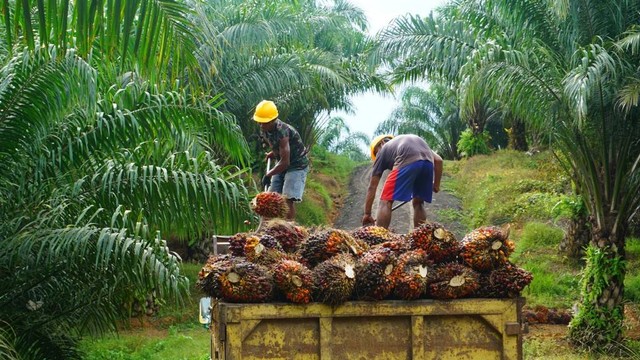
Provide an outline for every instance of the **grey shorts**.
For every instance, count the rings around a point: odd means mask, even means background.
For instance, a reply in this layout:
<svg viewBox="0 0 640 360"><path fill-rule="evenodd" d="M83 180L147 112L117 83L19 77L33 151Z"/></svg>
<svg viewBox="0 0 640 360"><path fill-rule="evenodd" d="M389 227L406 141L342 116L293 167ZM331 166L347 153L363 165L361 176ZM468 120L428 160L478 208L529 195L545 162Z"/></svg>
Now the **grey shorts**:
<svg viewBox="0 0 640 360"><path fill-rule="evenodd" d="M303 169L292 169L288 170L284 173L277 174L272 177L269 191L281 193L286 199L301 202L305 186L307 174L310 171L308 166Z"/></svg>

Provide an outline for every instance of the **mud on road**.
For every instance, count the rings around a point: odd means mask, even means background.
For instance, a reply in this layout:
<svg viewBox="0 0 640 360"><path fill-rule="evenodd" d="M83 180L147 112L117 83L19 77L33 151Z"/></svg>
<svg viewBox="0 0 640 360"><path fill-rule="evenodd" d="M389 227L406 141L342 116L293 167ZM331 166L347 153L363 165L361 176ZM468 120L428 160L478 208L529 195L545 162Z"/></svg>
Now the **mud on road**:
<svg viewBox="0 0 640 360"><path fill-rule="evenodd" d="M371 173L371 165L365 165L355 168L350 178L348 194L332 227L345 230L352 230L360 226L364 211L364 203ZM434 194L432 204L426 203L427 221L439 222L447 229L453 232L460 241L467 232L467 228L450 215L461 211L460 200L441 186L441 191ZM413 228L413 209L410 201L393 211L390 230L399 234L407 233ZM372 211L375 217L377 209L380 193L388 172L385 171L379 185ZM400 203L395 201L393 207Z"/></svg>

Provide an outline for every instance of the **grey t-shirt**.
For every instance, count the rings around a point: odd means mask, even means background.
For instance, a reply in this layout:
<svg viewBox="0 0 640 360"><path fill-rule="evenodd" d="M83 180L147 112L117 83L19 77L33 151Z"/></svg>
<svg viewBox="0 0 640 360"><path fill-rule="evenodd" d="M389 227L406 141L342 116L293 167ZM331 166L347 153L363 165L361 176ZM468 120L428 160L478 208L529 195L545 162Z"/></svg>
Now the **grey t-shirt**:
<svg viewBox="0 0 640 360"><path fill-rule="evenodd" d="M390 170L396 168L401 168L416 161L423 160L427 160L434 163L434 153L427 143L421 137L414 135L408 134L406 135L400 135L395 137L384 145L378 152L373 166L372 175L380 175L386 170Z"/></svg>

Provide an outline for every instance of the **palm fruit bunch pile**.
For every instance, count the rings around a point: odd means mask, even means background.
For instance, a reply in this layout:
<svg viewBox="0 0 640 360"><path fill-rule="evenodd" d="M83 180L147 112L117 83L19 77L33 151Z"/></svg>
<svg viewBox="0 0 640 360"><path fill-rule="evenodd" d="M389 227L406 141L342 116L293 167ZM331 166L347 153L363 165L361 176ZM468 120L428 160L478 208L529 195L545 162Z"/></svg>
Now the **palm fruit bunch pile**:
<svg viewBox="0 0 640 360"><path fill-rule="evenodd" d="M480 286L478 273L472 269L462 264L456 263L446 263L436 267L433 282L428 285L428 293L432 298L439 299L454 299L467 297L472 295Z"/></svg>
<svg viewBox="0 0 640 360"><path fill-rule="evenodd" d="M427 289L427 285L433 280L433 262L429 260L425 251L421 249L417 249L408 251L399 256L397 264L392 273L395 285L393 292L393 297L403 300L415 300L425 295Z"/></svg>
<svg viewBox="0 0 640 360"><path fill-rule="evenodd" d="M223 296L220 288L218 279L220 275L230 270L235 260L232 256L228 254L222 255L214 255L210 256L205 264L198 274L198 279L196 283L196 288L207 294L219 298Z"/></svg>
<svg viewBox="0 0 640 360"><path fill-rule="evenodd" d="M356 298L362 300L381 300L390 295L394 288L395 282L392 275L396 262L396 257L390 249L382 247L377 247L365 252L357 261L355 269L356 278L355 289Z"/></svg>
<svg viewBox="0 0 640 360"><path fill-rule="evenodd" d="M230 302L252 303L265 302L271 300L273 293L273 279L271 273L263 266L241 259L233 262L233 265L220 274L218 278L222 298Z"/></svg>
<svg viewBox="0 0 640 360"><path fill-rule="evenodd" d="M285 199L281 194L274 192L261 192L256 195L251 202L251 209L257 214L265 218L280 218L284 217L288 210L288 206Z"/></svg>
<svg viewBox="0 0 640 360"><path fill-rule="evenodd" d="M285 252L292 253L297 251L300 245L309 235L307 230L301 226L297 226L291 223L281 219L272 219L266 222L262 231L265 234L273 236L278 241Z"/></svg>
<svg viewBox="0 0 640 360"><path fill-rule="evenodd" d="M408 234L410 245L412 249L420 249L425 250L431 260L437 263L441 263L455 260L461 251L461 244L455 237L453 233L447 230L441 225L437 223L431 223L427 222L416 228Z"/></svg>
<svg viewBox="0 0 640 360"><path fill-rule="evenodd" d="M371 246L390 241L398 240L398 235L383 227L377 226L364 226L356 229L351 232L351 234L354 238L362 240L366 243Z"/></svg>
<svg viewBox="0 0 640 360"><path fill-rule="evenodd" d="M314 284L316 291L314 298L320 302L331 305L338 305L345 302L350 299L353 293L355 285L355 260L353 256L347 253L342 253L320 263L313 270L313 274Z"/></svg>
<svg viewBox="0 0 640 360"><path fill-rule="evenodd" d="M299 303L303 304L308 303L312 300L312 296L314 291L314 286L313 273L305 266L298 261L285 259L277 263L273 270L273 277L277 290L288 300L294 303Z"/></svg>
<svg viewBox="0 0 640 360"><path fill-rule="evenodd" d="M514 243L508 239L509 230L503 230L497 227L488 226L486 227L481 227L472 231L463 238L461 256L463 260L467 265L480 272L487 272L506 265L509 257L514 251Z"/></svg>
<svg viewBox="0 0 640 360"><path fill-rule="evenodd" d="M313 234L302 243L300 247L299 253L302 259L303 263L312 268L318 264L340 253L350 253L356 256L362 255L370 247L363 241L352 237L348 232L336 229L324 229Z"/></svg>
<svg viewBox="0 0 640 360"><path fill-rule="evenodd" d="M352 232L329 228L315 229L310 236L308 230L278 219L265 222L259 233L238 233L230 238L230 254L210 257L199 274L197 287L211 296L231 302L263 302L273 300L306 303L313 301L336 305L352 299L365 300L399 299L410 300L423 298L450 299L469 297L487 297L492 298L517 297L532 280L531 274L508 261L515 245L508 239L508 232L492 227L479 228L466 235L460 243L452 233L437 223L426 223L405 235L399 235L377 227L358 228Z"/></svg>
<svg viewBox="0 0 640 360"><path fill-rule="evenodd" d="M520 268L510 262L505 265L486 274L481 274L480 281L480 288L476 295L484 297L494 298L517 297L526 286L530 284L533 279L532 273Z"/></svg>

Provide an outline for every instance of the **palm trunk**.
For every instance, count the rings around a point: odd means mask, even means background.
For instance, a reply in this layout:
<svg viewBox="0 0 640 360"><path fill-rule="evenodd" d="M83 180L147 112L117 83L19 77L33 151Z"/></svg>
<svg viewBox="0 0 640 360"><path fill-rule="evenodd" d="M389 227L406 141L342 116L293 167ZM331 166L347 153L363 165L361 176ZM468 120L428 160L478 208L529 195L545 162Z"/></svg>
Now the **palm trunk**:
<svg viewBox="0 0 640 360"><path fill-rule="evenodd" d="M526 129L524 121L519 118L513 118L512 126L509 132L509 148L519 151L528 151L528 144L526 138Z"/></svg>
<svg viewBox="0 0 640 360"><path fill-rule="evenodd" d="M625 230L614 233L613 220L604 228L594 227L593 238L586 253L586 264L581 282L581 301L576 314L570 325L569 338L572 343L584 348L607 352L619 350L621 344L624 315L624 307L623 303L625 268L625 252L624 248Z"/></svg>
<svg viewBox="0 0 640 360"><path fill-rule="evenodd" d="M568 224L567 231L559 246L559 250L572 259L579 260L583 258L585 254L585 249L589 244L591 237L591 228L586 215L579 215L572 218Z"/></svg>

